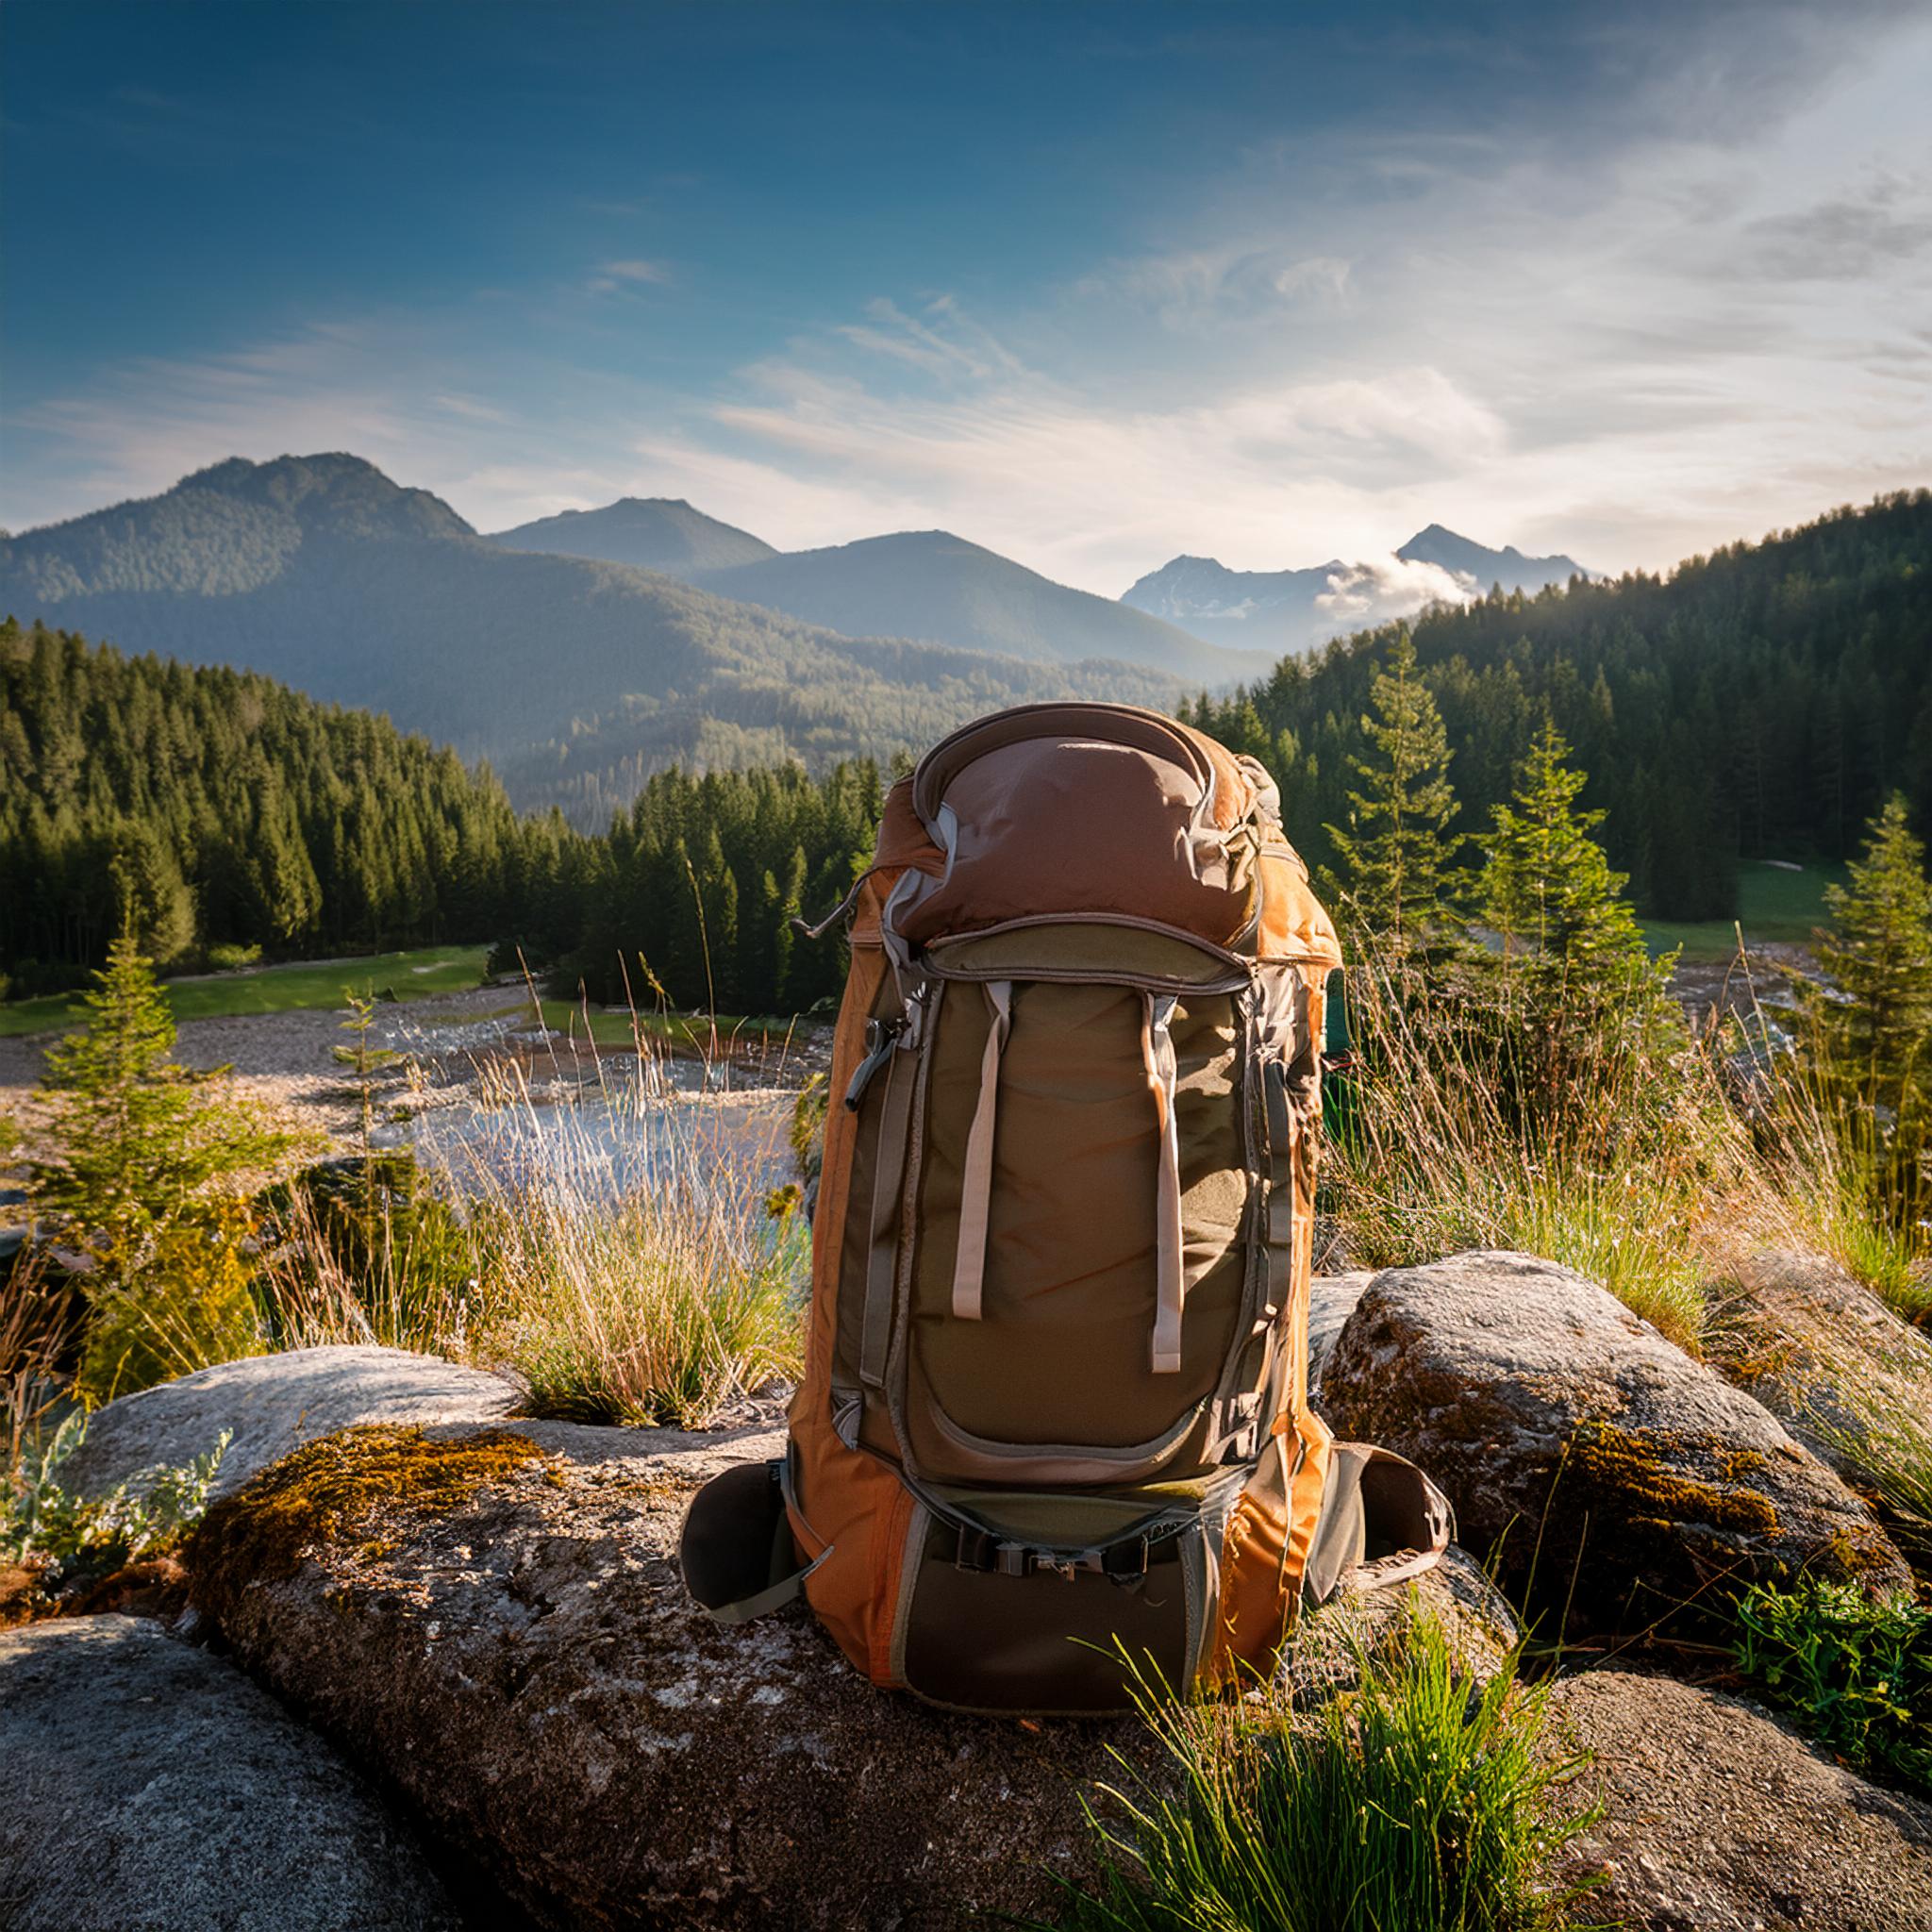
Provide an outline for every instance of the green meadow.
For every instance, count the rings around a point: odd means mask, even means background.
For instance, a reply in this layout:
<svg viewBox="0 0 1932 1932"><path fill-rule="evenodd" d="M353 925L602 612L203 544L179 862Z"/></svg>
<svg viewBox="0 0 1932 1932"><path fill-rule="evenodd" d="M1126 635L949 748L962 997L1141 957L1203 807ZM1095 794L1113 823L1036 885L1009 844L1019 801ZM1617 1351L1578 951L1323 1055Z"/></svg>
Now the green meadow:
<svg viewBox="0 0 1932 1932"><path fill-rule="evenodd" d="M176 1022L342 1006L348 993L407 1001L480 985L489 948L475 945L433 947L317 962L298 962L166 982L163 991ZM75 1024L82 1011L77 993L65 993L0 1005L0 1037L65 1029Z"/></svg>
<svg viewBox="0 0 1932 1932"><path fill-rule="evenodd" d="M1738 922L1747 944L1810 941L1815 928L1828 922L1824 895L1827 886L1843 883L1847 874L1843 865L1810 863L1797 869L1763 860L1743 862L1740 869ZM1680 923L1643 921L1643 930L1654 956L1678 946L1687 960L1726 958L1735 951L1737 937L1732 921Z"/></svg>

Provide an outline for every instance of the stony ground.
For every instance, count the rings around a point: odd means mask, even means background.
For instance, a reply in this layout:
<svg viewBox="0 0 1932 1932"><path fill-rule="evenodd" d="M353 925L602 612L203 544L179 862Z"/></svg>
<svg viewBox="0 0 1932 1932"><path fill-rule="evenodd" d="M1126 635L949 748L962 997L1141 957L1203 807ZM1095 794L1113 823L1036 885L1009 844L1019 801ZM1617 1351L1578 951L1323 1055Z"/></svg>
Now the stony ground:
<svg viewBox="0 0 1932 1932"><path fill-rule="evenodd" d="M359 1096L333 1052L349 1041L342 1028L342 1010L302 1009L188 1021L179 1026L175 1058L194 1069L232 1068L239 1091L282 1125L332 1138L350 1135L359 1124ZM488 1045L492 1020L516 1011L517 994L502 987L478 987L380 1009L372 1040L392 1050L409 1052L419 1041L430 1043L430 1058L438 1063ZM31 1091L43 1074L45 1050L57 1035L0 1037L0 1110L31 1126L36 1116Z"/></svg>

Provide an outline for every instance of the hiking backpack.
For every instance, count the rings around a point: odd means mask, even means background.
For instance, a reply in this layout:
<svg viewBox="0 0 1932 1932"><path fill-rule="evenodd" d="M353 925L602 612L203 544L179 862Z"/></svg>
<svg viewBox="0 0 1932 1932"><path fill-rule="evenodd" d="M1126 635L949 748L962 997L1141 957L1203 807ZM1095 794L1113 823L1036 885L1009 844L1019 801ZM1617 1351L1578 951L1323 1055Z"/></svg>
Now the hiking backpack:
<svg viewBox="0 0 1932 1932"><path fill-rule="evenodd" d="M1451 1534L1447 1504L1414 1467L1380 1450L1336 1442L1307 1405L1307 1311L1326 983L1341 962L1336 936L1280 826L1277 790L1257 762L1158 713L1106 704L1045 704L987 717L941 741L888 794L874 861L834 918L851 913L849 974L835 1039L814 1243L808 1348L782 1460L733 1468L693 1499L680 1547L688 1589L717 1620L737 1624L803 1595L844 1653L874 1681L956 1709L1090 1715L1126 1707L1137 1680L1183 1692L1271 1670L1297 1608L1367 1560L1384 1580L1433 1564Z"/></svg>

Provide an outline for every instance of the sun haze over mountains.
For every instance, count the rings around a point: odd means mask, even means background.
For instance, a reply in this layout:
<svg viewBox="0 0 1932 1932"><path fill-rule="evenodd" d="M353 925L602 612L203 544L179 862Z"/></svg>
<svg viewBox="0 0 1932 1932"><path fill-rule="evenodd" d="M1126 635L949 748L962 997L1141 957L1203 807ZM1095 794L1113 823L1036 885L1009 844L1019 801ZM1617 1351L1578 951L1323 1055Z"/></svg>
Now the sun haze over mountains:
<svg viewBox="0 0 1932 1932"><path fill-rule="evenodd" d="M552 741L570 741L580 758L613 730L631 763L893 749L998 703L1075 692L1158 703L1266 675L1274 655L1436 602L1464 602L1491 581L1530 588L1576 573L1568 558L1527 560L1431 529L1446 562L1395 558L1272 574L1232 574L1204 560L1178 558L1115 601L1064 586L946 531L897 532L812 552L786 553L679 500L632 499L484 537L441 497L398 484L362 458L338 453L216 463L156 495L0 541L0 608L143 650L264 671L321 698L388 712L401 725L515 764Z"/></svg>

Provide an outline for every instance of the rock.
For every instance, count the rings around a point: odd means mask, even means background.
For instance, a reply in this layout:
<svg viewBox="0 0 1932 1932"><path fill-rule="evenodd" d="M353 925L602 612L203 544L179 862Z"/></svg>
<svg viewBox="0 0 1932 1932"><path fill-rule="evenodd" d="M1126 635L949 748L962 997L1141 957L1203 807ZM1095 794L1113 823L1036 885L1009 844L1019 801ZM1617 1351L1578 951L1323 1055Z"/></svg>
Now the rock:
<svg viewBox="0 0 1932 1932"><path fill-rule="evenodd" d="M1336 1341L1374 1276L1373 1271L1362 1271L1314 1276L1311 1281L1308 1338L1309 1355L1309 1386L1312 1399L1319 1407L1322 1374Z"/></svg>
<svg viewBox="0 0 1932 1932"><path fill-rule="evenodd" d="M379 1430L312 1445L215 1510L186 1551L195 1601L244 1665L361 1761L384 1766L458 1859L477 1864L545 1924L704 1927L957 1926L965 1909L1039 1913L1055 1899L1049 1874L1088 1871L1082 1789L1123 1773L1109 1747L1149 1769L1158 1751L1138 1722L1019 1724L952 1714L869 1686L801 1608L734 1629L715 1626L687 1600L674 1557L685 1506L698 1485L728 1463L778 1454L778 1432L705 1437L528 1422L508 1430ZM1474 1587L1461 1575L1423 1592L1450 1611Z"/></svg>
<svg viewBox="0 0 1932 1932"><path fill-rule="evenodd" d="M391 1821L362 1780L229 1663L170 1638L152 1621L103 1615L41 1624L0 1636L0 1919L13 1932L457 1932L461 1924L409 1834Z"/></svg>
<svg viewBox="0 0 1932 1932"><path fill-rule="evenodd" d="M1475 1682L1488 1682L1523 1634L1508 1602L1467 1552L1451 1544L1437 1567L1407 1587L1350 1588L1347 1580L1332 1601L1304 1614L1282 1671L1282 1686L1295 1708L1307 1710L1359 1681L1361 1657L1398 1629L1413 1606L1432 1616L1442 1625L1458 1668ZM1356 1573L1358 1586L1369 1573Z"/></svg>
<svg viewBox="0 0 1932 1932"><path fill-rule="evenodd" d="M1932 1932L1932 1804L1872 1784L1837 1764L1791 1729L1745 1700L1662 1678L1605 1670L1563 1679L1551 1694L1554 1724L1595 1754L1595 1766L1576 1790L1602 1794L1607 1808L1566 1861L1574 1873L1610 1865L1609 1882L1590 1895L1581 1917L1619 1922L1646 1932Z"/></svg>
<svg viewBox="0 0 1932 1932"><path fill-rule="evenodd" d="M225 1428L233 1432L214 1486L214 1494L225 1493L303 1442L361 1423L487 1423L509 1416L520 1404L517 1388L501 1376L411 1352L371 1345L323 1346L222 1363L115 1400L92 1416L83 1442L60 1468L59 1482L69 1491L95 1497L153 1465L182 1465L211 1449Z"/></svg>
<svg viewBox="0 0 1932 1932"><path fill-rule="evenodd" d="M363 1761L385 1764L457 1857L481 1862L525 1907L552 1925L813 1926L950 1924L958 1903L1016 1910L1045 1903L1045 1869L1078 1870L1084 1840L1076 1779L1102 1768L1107 1741L1131 1742L1130 1724L1023 1727L944 1713L872 1689L800 1610L726 1630L689 1604L674 1558L683 1510L696 1486L724 1463L776 1454L783 1439L768 1432L697 1450L658 1434L529 1423L509 1433L432 1429L412 1447L387 1431L366 1502L340 1514L318 1543L290 1540L285 1513L248 1491L213 1514L187 1552L195 1599L245 1666ZM340 1438L352 1467L377 1452L369 1439Z"/></svg>
<svg viewBox="0 0 1932 1932"><path fill-rule="evenodd" d="M1634 1316L1601 1287L1568 1270L1522 1254L1477 1252L1376 1275L1334 1346L1324 1378L1324 1414L1341 1434L1387 1445L1422 1464L1457 1509L1460 1541L1479 1554L1494 1549L1505 1584L1521 1585L1533 1574L1543 1602L1561 1602L1574 1591L1574 1609L1588 1627L1637 1627L1677 1611L1713 1588L1810 1570L1887 1588L1910 1582L1905 1562L1866 1506L1758 1405Z"/></svg>
<svg viewBox="0 0 1932 1932"><path fill-rule="evenodd" d="M1887 1436L1916 1430L1927 1449L1932 1449L1932 1336L1907 1324L1839 1265L1824 1257L1798 1252L1773 1252L1755 1256L1738 1271L1738 1296L1727 1306L1713 1353L1724 1373L1781 1420L1792 1435L1855 1485L1868 1484L1874 1455Z"/></svg>

